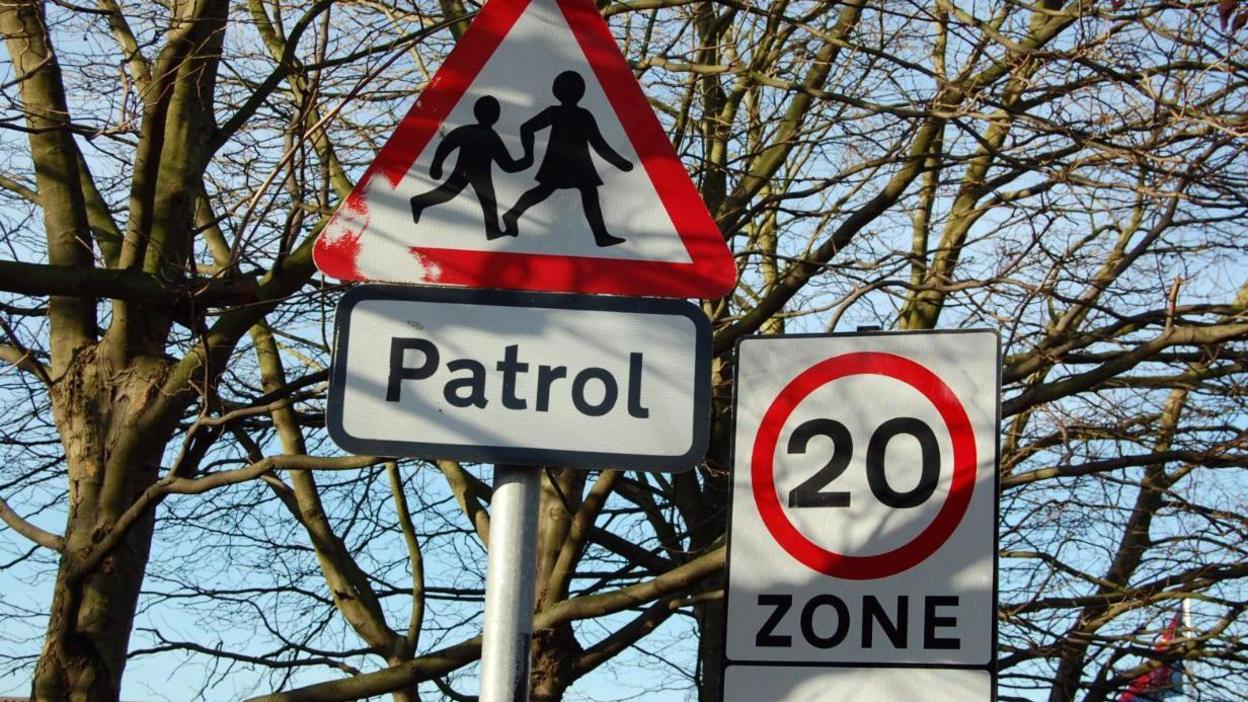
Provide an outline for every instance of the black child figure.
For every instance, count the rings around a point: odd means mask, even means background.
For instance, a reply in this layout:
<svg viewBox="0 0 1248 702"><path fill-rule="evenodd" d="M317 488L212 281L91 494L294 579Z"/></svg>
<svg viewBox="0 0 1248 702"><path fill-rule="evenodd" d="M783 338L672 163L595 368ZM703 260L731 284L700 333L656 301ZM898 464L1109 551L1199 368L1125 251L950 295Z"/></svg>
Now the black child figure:
<svg viewBox="0 0 1248 702"><path fill-rule="evenodd" d="M437 147L430 169L430 176L436 180L442 178L442 164L452 151L459 150L457 161L447 180L440 187L410 199L413 221L419 223L422 211L430 207L451 200L467 186L471 185L482 209L487 239L495 239L501 236L498 224L497 206L491 172L493 163L497 162L504 171L511 172L522 170L531 164L512 159L500 137L493 128L500 115L500 105L496 98L486 96L478 99L473 108L478 123L457 128L448 133Z"/></svg>
<svg viewBox="0 0 1248 702"><path fill-rule="evenodd" d="M517 222L526 210L547 198L557 190L573 188L579 190L585 216L598 246L607 247L626 241L608 233L603 220L597 190L603 183L595 168L589 151L590 147L601 157L622 171L630 171L634 165L609 146L603 138L593 115L587 110L576 105L585 93L585 80L575 71L564 71L553 80L552 91L561 104L546 108L521 126L520 131L524 154L522 161L530 165L534 157L535 132L547 127L551 129L543 160L535 177L538 186L524 193L517 202L503 217L503 235L518 235Z"/></svg>

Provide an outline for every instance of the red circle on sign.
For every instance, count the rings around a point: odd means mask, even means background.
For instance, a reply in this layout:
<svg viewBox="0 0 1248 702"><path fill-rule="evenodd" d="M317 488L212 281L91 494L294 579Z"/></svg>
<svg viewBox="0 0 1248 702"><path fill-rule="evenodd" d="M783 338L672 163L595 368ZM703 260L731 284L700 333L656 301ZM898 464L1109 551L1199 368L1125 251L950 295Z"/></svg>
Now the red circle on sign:
<svg viewBox="0 0 1248 702"><path fill-rule="evenodd" d="M801 373L782 390L763 416L753 448L751 470L754 498L764 523L777 542L791 555L806 566L830 576L854 580L876 579L900 573L920 563L942 546L958 526L968 507L974 488L977 458L974 434L965 409L949 387L934 373L914 361L888 353L863 352L846 354L824 360ZM780 503L774 481L775 453L782 429L796 407L817 389L836 380L855 375L878 375L904 382L922 394L937 409L950 435L953 449L953 475L948 497L932 522L915 538L892 551L870 556L853 556L832 552L813 542L790 521Z"/></svg>

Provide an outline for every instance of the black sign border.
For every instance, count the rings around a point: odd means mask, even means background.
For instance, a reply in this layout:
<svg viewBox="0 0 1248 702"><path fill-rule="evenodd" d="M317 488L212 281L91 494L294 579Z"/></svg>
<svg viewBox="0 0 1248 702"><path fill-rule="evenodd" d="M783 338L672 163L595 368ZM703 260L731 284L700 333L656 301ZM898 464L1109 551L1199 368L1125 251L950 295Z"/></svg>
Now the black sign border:
<svg viewBox="0 0 1248 702"><path fill-rule="evenodd" d="M989 328L967 328L962 329L904 330L867 330L851 332L809 333L774 335L748 335L736 339L733 356L733 393L731 414L730 485L735 485L740 349L745 342L852 337L884 337L940 335L991 334L996 342L996 379L995 435L997 440L992 481L994 494L993 509L994 516L992 594L994 608L999 607L1000 567L1000 442L1002 418L1001 402L1002 344L1000 331ZM990 699L983 702L998 702L999 672L997 665L999 642L999 622L995 610L991 617L991 658L986 664L848 662L803 661L772 661L729 658L727 650L728 613L728 592L732 564L731 537L732 514L734 506L730 493L726 510L724 593L721 624L723 635L720 642L720 684L722 689L729 667L890 670L925 669L975 670L988 672L991 678Z"/></svg>
<svg viewBox="0 0 1248 702"><path fill-rule="evenodd" d="M353 454L515 465L548 465L589 469L612 468L650 472L675 473L692 469L703 459L708 449L710 429L711 331L709 320L697 305L679 299L635 298L594 295L368 284L352 287L340 301L335 317L335 340L326 413L326 427L332 441L344 450ZM695 379L690 451L680 455L635 454L434 443L396 440L361 439L348 434L343 424L343 404L347 371L345 362L350 341L348 318L356 305L366 300L392 300L437 303L682 316L690 320L695 326ZM638 444L644 444L644 437L639 437Z"/></svg>

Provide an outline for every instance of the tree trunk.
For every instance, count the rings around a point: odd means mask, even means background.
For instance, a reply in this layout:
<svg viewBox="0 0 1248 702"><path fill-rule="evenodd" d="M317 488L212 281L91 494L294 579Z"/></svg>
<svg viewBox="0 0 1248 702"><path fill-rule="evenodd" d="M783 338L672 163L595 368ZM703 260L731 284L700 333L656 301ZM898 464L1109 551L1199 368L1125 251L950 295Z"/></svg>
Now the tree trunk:
<svg viewBox="0 0 1248 702"><path fill-rule="evenodd" d="M149 554L155 518L151 508L138 517L115 548L100 557L99 544L116 526L118 520L156 480L168 427L153 427L142 419L164 381L169 364L140 358L125 369L114 372L92 346L82 351L52 392L53 408L65 452L69 478L69 508L64 543L43 650L35 672L31 697L38 702L115 702L119 697L130 633Z"/></svg>
<svg viewBox="0 0 1248 702"><path fill-rule="evenodd" d="M721 599L702 603L697 607L696 614L699 627L699 658L700 662L698 696L699 702L720 702L723 698L723 645L725 632L724 609L725 602Z"/></svg>
<svg viewBox="0 0 1248 702"><path fill-rule="evenodd" d="M569 469L557 469L542 477L539 505L540 516L536 566L537 576L536 588L538 609L548 607L566 598L571 573L558 572L560 554L571 529L572 515L580 507L586 476L584 471ZM553 629L534 630L532 641L530 688L530 702L557 702L575 679L573 672L575 662L582 649L569 625L564 624Z"/></svg>
<svg viewBox="0 0 1248 702"><path fill-rule="evenodd" d="M531 691L530 702L561 702L566 690L575 680L575 664L583 649L576 639L570 624L564 624L555 628L535 631L533 639L533 655L530 687Z"/></svg>
<svg viewBox="0 0 1248 702"><path fill-rule="evenodd" d="M148 557L154 524L154 514L150 512L131 528L128 538L102 563L97 573L79 578L72 572L74 559L64 558L58 573L44 646L35 672L32 695L34 702L116 702L120 696L120 688L134 615ZM90 541L90 525L71 516L66 544L68 548L78 548L82 541Z"/></svg>

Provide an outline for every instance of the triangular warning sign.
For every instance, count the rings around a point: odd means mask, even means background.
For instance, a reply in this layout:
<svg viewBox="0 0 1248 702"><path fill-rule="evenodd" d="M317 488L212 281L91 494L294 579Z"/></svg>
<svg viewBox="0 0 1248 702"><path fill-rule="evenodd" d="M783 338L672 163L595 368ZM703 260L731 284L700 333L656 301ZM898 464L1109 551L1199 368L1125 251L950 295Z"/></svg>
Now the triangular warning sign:
<svg viewBox="0 0 1248 702"><path fill-rule="evenodd" d="M592 0L489 0L317 241L314 258L321 272L338 279L646 296L715 297L729 292L737 274L731 254Z"/></svg>

